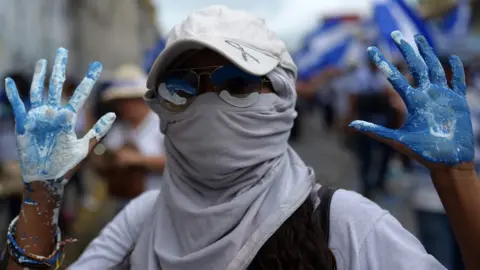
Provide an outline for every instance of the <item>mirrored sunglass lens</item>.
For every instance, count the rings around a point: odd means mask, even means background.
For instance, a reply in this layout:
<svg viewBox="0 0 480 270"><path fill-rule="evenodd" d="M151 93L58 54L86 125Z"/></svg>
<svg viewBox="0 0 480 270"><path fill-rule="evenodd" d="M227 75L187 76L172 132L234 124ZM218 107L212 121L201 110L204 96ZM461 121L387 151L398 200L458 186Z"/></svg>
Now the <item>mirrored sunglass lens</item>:
<svg viewBox="0 0 480 270"><path fill-rule="evenodd" d="M164 82L172 84L183 85L185 89L181 90L183 93L191 95L195 95L198 87L198 78L197 74L192 71L188 70L182 70L180 71L172 71L166 74L164 81Z"/></svg>
<svg viewBox="0 0 480 270"><path fill-rule="evenodd" d="M225 90L229 92L231 96L235 97L242 98L246 97L252 93L259 93L261 89L261 84L260 80L253 81L249 81L242 78L232 78L228 80L217 86L220 91Z"/></svg>
<svg viewBox="0 0 480 270"><path fill-rule="evenodd" d="M174 71L167 73L163 82L159 85L158 90L159 94L163 101L162 103L166 109L174 111L184 110L190 104L192 100L196 95L197 88L198 84L198 76L194 72L186 70L187 71Z"/></svg>
<svg viewBox="0 0 480 270"><path fill-rule="evenodd" d="M259 93L261 89L261 78L257 76L249 74L238 68L234 66L225 66L216 70L212 73L211 78L212 84L216 87L219 92L225 90L229 92L231 96L241 98L247 97L250 93Z"/></svg>

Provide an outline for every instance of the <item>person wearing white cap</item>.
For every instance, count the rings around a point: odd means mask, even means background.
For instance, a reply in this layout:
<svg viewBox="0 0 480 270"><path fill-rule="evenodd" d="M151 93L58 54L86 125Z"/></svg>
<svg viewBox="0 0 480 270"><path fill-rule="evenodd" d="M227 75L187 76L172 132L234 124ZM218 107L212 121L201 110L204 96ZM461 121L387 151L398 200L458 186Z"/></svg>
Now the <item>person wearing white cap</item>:
<svg viewBox="0 0 480 270"><path fill-rule="evenodd" d="M146 192L126 206L89 246L81 257L68 269L207 270L278 269L366 269L373 270L396 269L446 269L426 252L417 239L407 231L389 213L355 192L327 189L316 182L315 174L288 145L289 134L295 117L295 90L296 68L284 44L260 19L249 13L222 6L211 6L194 12L170 32L165 49L158 57L148 78L145 101L161 118L160 129L164 132L167 163L160 191ZM454 69L453 91L446 86L445 78L437 67L434 54L420 36L417 41L428 68L398 34L394 36L421 88L412 88L376 48L369 48L370 56L384 72L405 101L411 114L404 129L392 130L362 121L352 122L352 128L374 135L429 167L436 185L450 216L470 269L478 269L479 221L475 214L480 206L480 184L471 166L473 147L469 131L468 108L464 103L461 61L455 58L451 61ZM30 257L32 252L47 254L51 251L52 233L42 233L36 247L24 246L30 243L29 239L22 240L21 247L28 248L28 254L10 244L11 261L24 266L33 262L19 260L20 255ZM39 232L22 219L15 219L9 232L12 236ZM430 113L441 114L446 122L459 124L458 130L434 121ZM49 215L36 216L30 212L29 219L42 220ZM447 142L444 132L456 132ZM68 163L63 171L73 169L75 164ZM441 98L438 105L428 94ZM12 96L11 102L18 105L18 100ZM445 111L450 102L456 106ZM415 103L414 97L423 101Z"/></svg>
<svg viewBox="0 0 480 270"><path fill-rule="evenodd" d="M143 102L143 96L147 90L145 86L147 77L137 65L122 65L115 70L109 86L100 95L101 101L112 109L117 115L117 120L103 142L106 150L112 152L112 160L108 160L109 155L101 162L96 163L103 171L105 176L108 180L111 195L120 199L129 199L137 195L142 187L146 190L159 189L165 164L164 145L164 135L159 131L160 122L159 117ZM128 173L136 169L144 170L148 174L145 179L129 179L135 177ZM122 174L126 177L123 184L118 173ZM97 147L96 153L105 152ZM141 181L146 183L135 183L135 181ZM107 163L107 168L101 167ZM115 179L109 179L111 175Z"/></svg>

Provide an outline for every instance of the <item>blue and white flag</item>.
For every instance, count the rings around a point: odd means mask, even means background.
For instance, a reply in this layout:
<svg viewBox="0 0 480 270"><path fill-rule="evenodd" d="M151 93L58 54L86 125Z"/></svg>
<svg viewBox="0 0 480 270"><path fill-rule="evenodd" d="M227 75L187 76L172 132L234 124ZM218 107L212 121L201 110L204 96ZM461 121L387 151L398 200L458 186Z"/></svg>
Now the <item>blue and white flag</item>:
<svg viewBox="0 0 480 270"><path fill-rule="evenodd" d="M448 53L454 50L458 50L457 45L465 45L465 41L468 36L471 24L471 8L468 0L459 0L456 6L449 11L443 16L439 19L433 24L433 28L435 32L435 36L437 43L442 51Z"/></svg>
<svg viewBox="0 0 480 270"><path fill-rule="evenodd" d="M164 39L159 39L156 43L154 47L146 51L144 55L144 60L143 65L145 72L149 72L152 67L154 63L154 62L158 56L163 50L164 49L166 44L166 40Z"/></svg>
<svg viewBox="0 0 480 270"><path fill-rule="evenodd" d="M468 34L471 22L471 9L468 0L459 0L456 6L442 17L437 26L444 36L449 36L450 38L460 36L464 37Z"/></svg>
<svg viewBox="0 0 480 270"><path fill-rule="evenodd" d="M356 42L356 32L358 28L355 23L338 18L328 20L322 25L306 37L304 47L292 56L298 68L299 80L306 80L322 71L325 67L333 66L342 67L346 65L358 56L359 49L358 42Z"/></svg>
<svg viewBox="0 0 480 270"><path fill-rule="evenodd" d="M398 30L403 34L405 40L411 44L417 50L414 40L414 36L417 34L423 34L435 51L436 45L432 36L432 31L424 19L422 19L420 15L402 0L374 0L374 4L373 19L378 28L380 43L385 43L387 48L390 50L390 54L394 57L400 56L399 52L394 42L391 38L391 32Z"/></svg>

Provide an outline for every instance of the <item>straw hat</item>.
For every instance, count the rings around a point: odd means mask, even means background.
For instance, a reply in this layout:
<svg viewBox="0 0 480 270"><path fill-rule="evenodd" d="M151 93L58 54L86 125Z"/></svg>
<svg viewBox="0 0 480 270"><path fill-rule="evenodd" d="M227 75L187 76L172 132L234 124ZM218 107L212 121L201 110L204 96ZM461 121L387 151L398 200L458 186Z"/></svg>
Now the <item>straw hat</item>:
<svg viewBox="0 0 480 270"><path fill-rule="evenodd" d="M146 85L146 75L140 67L135 65L122 65L113 72L111 79L111 85L106 89L105 89L101 95L101 100L105 102L119 99L123 99L142 98L147 90Z"/></svg>

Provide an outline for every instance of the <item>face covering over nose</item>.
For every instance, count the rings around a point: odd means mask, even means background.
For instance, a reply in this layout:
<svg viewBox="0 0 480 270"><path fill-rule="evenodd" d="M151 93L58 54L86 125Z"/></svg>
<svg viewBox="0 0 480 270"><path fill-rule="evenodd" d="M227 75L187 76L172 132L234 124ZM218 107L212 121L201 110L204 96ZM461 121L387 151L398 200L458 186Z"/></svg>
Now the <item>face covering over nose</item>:
<svg viewBox="0 0 480 270"><path fill-rule="evenodd" d="M146 98L147 103L161 117L161 129L165 136L167 163L161 192L148 227L144 230L132 255L132 259L144 260L138 269L176 269L180 270L195 269L245 269L263 244L298 207L303 203L310 193L314 184L314 174L288 145L288 139L295 116L295 93L293 76L278 67L268 76L277 93L260 94L256 103L248 107L236 107L226 102L215 93L206 93L198 96L186 110L180 113L175 113L165 110L156 98ZM146 252L149 259L145 261Z"/></svg>

